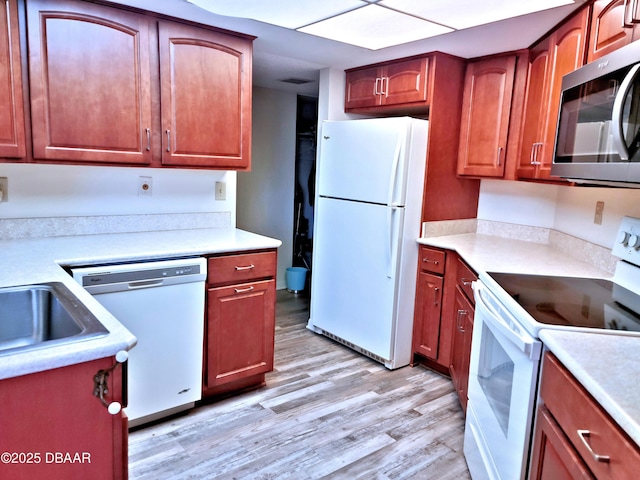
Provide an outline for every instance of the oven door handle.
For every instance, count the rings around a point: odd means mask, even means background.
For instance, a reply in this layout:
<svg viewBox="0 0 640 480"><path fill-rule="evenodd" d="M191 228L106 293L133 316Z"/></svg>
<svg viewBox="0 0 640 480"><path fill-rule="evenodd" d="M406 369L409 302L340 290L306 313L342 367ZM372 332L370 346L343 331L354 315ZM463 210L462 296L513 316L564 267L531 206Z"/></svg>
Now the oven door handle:
<svg viewBox="0 0 640 480"><path fill-rule="evenodd" d="M481 317L488 325L503 335L522 352L530 358L534 358L539 352L540 342L536 340L525 332L517 331L503 320L501 313L497 312L483 297L484 286L479 282L474 282L474 289L476 292L476 313L479 307L487 312ZM503 314L510 317L511 323L517 323L508 312L504 311Z"/></svg>

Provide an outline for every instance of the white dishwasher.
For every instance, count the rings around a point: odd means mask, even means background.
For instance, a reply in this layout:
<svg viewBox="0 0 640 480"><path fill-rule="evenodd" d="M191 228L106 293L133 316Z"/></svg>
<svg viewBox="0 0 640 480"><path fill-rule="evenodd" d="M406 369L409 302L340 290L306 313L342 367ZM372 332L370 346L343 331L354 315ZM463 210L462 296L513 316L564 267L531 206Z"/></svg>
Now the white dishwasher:
<svg viewBox="0 0 640 480"><path fill-rule="evenodd" d="M133 334L137 337L138 343L128 354L128 405L125 410L131 427L137 426L192 407L201 397L202 374L206 262L204 258L183 259L75 268L71 269L73 278L89 292Z"/></svg>

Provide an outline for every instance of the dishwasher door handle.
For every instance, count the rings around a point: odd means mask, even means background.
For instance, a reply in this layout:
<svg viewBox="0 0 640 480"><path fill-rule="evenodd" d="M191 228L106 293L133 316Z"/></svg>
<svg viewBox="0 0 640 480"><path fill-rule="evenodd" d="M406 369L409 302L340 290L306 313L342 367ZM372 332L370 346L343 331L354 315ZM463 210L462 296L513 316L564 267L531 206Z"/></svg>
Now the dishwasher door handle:
<svg viewBox="0 0 640 480"><path fill-rule="evenodd" d="M146 280L131 282L127 283L129 290L137 289L157 287L163 285L164 281L163 279L155 279L151 280Z"/></svg>

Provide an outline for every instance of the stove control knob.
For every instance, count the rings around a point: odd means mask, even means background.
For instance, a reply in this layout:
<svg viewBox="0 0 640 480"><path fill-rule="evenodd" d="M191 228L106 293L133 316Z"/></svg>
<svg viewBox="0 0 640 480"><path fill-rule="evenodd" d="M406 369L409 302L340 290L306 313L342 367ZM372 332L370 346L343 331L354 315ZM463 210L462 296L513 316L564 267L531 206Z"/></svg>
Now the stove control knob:
<svg viewBox="0 0 640 480"><path fill-rule="evenodd" d="M620 231L617 239L618 243L625 245L627 244L630 236L629 232L624 231Z"/></svg>
<svg viewBox="0 0 640 480"><path fill-rule="evenodd" d="M635 234L631 234L629 237L628 242L629 247L636 249L640 248L640 235Z"/></svg>

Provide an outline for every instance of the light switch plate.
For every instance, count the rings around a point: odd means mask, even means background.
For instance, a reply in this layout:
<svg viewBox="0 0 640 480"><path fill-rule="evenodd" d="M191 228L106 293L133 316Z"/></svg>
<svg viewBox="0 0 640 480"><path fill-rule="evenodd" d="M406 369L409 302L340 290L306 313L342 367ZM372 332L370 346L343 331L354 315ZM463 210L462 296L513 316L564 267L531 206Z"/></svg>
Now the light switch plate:
<svg viewBox="0 0 640 480"><path fill-rule="evenodd" d="M226 200L226 183L224 182L219 182L219 181L215 183L215 200L222 200L220 201Z"/></svg>
<svg viewBox="0 0 640 480"><path fill-rule="evenodd" d="M7 202L8 200L8 177L0 177L0 191L2 192L2 196L0 200L0 202Z"/></svg>

